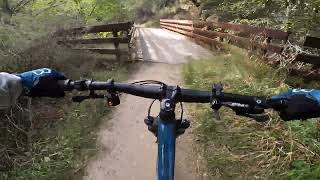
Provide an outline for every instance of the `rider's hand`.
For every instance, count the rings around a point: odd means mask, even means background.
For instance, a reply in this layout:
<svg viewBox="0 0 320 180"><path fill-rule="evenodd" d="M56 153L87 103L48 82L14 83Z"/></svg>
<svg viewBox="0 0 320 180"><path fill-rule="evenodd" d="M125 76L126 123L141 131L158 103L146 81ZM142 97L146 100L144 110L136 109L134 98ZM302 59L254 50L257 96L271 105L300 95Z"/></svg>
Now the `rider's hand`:
<svg viewBox="0 0 320 180"><path fill-rule="evenodd" d="M22 83L24 88L24 94L31 97L53 97L55 98L62 97L65 95L64 91L60 88L58 84L58 80L65 80L66 78L63 74L59 72L52 69L46 68L41 68L43 69L39 69L22 73L16 75L18 76L22 79Z"/></svg>
<svg viewBox="0 0 320 180"><path fill-rule="evenodd" d="M287 100L286 107L279 109L281 119L286 120L286 121L293 120L303 119L303 120L311 118L320 117L320 90L314 90L299 89L295 89L291 90L287 91L289 92L282 93L276 96L273 96L272 99L277 100Z"/></svg>

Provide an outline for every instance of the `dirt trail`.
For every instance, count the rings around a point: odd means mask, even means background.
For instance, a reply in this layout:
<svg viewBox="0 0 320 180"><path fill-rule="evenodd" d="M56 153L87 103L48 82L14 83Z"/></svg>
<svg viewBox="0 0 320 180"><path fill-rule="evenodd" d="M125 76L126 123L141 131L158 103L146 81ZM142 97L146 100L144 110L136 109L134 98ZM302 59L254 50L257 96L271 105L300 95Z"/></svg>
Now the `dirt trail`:
<svg viewBox="0 0 320 180"><path fill-rule="evenodd" d="M85 179L90 180L149 180L156 179L156 168L157 146L155 137L148 131L146 126L143 121L146 116L147 110L151 100L127 95L121 96L121 104L114 110L110 120L102 127L99 133L99 142L103 148L96 158L89 163ZM150 79L162 81L168 84L181 84L181 66L179 63L185 62L188 56L192 56L196 58L203 56L209 56L210 52L193 43L183 36L165 30L157 29L142 28L138 30L138 40L139 56L147 61L165 62L163 64L157 63L141 63L135 75L130 78L129 82L140 80L148 80ZM192 141L190 132L188 132L177 140L176 167L175 172L176 180L195 180L200 179L197 175L197 162L192 153ZM159 105L156 104L153 109L153 114L159 113Z"/></svg>

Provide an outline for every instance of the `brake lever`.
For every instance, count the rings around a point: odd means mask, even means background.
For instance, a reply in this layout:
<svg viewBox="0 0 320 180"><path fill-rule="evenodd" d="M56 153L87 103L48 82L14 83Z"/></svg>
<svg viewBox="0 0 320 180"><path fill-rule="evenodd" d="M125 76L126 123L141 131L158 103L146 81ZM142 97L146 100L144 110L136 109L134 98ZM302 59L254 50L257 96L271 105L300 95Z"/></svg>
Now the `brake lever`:
<svg viewBox="0 0 320 180"><path fill-rule="evenodd" d="M88 96L74 96L73 98L72 96L72 101L75 102L80 103L84 101L85 100L91 98Z"/></svg>
<svg viewBox="0 0 320 180"><path fill-rule="evenodd" d="M237 115L245 117L251 118L258 122L266 122L270 120L270 117L266 114L248 114L244 113L246 114L237 114Z"/></svg>
<svg viewBox="0 0 320 180"><path fill-rule="evenodd" d="M94 96L88 95L90 96L74 96L72 97L72 101L75 102L80 103L88 99L102 99L107 97L104 95L99 95L95 94Z"/></svg>
<svg viewBox="0 0 320 180"><path fill-rule="evenodd" d="M72 97L72 101L75 102L81 103L82 102L87 99L102 99L107 97L104 95L102 95L96 94L92 89L89 94L90 95L84 96L76 96Z"/></svg>
<svg viewBox="0 0 320 180"><path fill-rule="evenodd" d="M233 107L229 104L230 105L224 105L232 109L236 114L237 115L254 119L255 120L258 122L265 122L269 120L269 117L265 112L263 108L255 107L246 106L242 107Z"/></svg>

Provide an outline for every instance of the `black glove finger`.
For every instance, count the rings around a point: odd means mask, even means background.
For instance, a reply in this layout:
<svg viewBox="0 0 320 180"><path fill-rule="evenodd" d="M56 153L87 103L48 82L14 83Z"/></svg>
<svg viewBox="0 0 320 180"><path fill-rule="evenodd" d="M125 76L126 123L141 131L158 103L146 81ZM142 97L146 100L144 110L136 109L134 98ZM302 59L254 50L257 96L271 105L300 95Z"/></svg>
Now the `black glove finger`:
<svg viewBox="0 0 320 180"><path fill-rule="evenodd" d="M320 115L320 108L317 102L317 101L314 100L310 98L308 98L304 95L293 95L295 96L291 96L288 100L288 106L284 109L280 111L280 116L283 120L287 121L292 120L304 119L303 120L311 118L319 117Z"/></svg>
<svg viewBox="0 0 320 180"><path fill-rule="evenodd" d="M31 89L28 95L28 96L33 97L48 97L57 98L64 97L65 95L65 93L63 89L59 87L58 81L64 79L58 79L50 77L42 77L38 79L40 80L39 81L36 86Z"/></svg>

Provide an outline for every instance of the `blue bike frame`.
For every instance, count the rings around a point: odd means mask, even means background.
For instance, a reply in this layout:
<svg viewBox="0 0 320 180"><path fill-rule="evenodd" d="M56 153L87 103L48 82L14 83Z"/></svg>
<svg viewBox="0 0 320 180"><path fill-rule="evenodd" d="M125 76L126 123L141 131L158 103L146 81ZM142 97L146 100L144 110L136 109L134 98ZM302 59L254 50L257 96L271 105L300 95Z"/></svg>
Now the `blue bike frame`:
<svg viewBox="0 0 320 180"><path fill-rule="evenodd" d="M158 180L174 180L174 176L175 156L176 134L176 125L175 121L170 121L162 120L159 116L158 124L158 162L157 166Z"/></svg>

